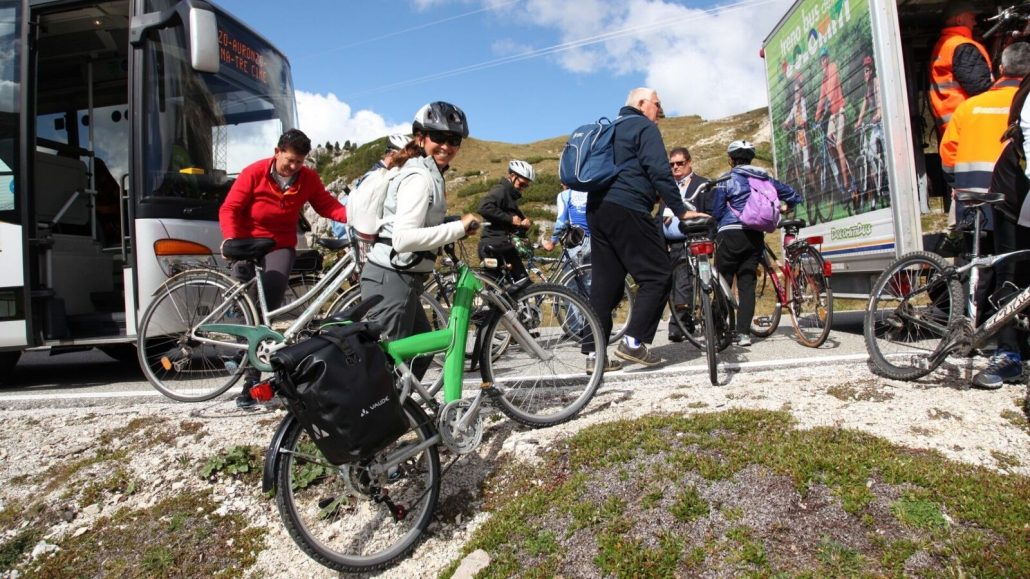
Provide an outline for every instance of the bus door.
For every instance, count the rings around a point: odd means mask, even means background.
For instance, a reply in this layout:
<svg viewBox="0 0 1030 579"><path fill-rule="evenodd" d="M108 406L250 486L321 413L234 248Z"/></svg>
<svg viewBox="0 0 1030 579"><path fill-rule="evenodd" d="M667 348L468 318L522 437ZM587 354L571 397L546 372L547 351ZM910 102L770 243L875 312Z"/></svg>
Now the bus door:
<svg viewBox="0 0 1030 579"><path fill-rule="evenodd" d="M126 331L126 295L123 271L131 262L131 245L126 244L124 184L128 182L130 129L128 60L130 1L112 0L107 2L34 4L32 19L35 25L29 61L36 89L31 102L33 142L26 150L35 173L30 181L29 221L32 242L29 247L33 323L39 342L49 345L103 343L132 340Z"/></svg>

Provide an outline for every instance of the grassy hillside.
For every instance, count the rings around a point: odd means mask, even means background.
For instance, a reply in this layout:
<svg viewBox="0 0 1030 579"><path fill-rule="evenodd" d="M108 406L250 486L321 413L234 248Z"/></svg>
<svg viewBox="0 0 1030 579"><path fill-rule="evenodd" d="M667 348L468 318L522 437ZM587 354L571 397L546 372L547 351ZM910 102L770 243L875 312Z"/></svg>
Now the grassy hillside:
<svg viewBox="0 0 1030 579"><path fill-rule="evenodd" d="M553 221L555 215L554 200L561 187L557 177L558 158L568 136L561 136L526 144L511 144L470 138L465 141L457 158L447 174L448 204L451 213L475 212L480 196L501 177L506 174L508 162L512 159L521 159L532 163L537 173L537 181L525 192L521 205L524 212L535 220ZM658 121L667 148L686 146L691 150L695 172L713 178L728 169L724 148L733 140L746 139L755 142L758 148L757 165L770 166L772 161L767 109L763 108L718 120L707 121L697 116L668 118ZM323 182L330 183L341 178L350 182L365 172L378 158L385 146L385 138L361 146L352 154L338 163L327 166L322 172ZM584 122L590 119L579 119L571 122L569 127Z"/></svg>

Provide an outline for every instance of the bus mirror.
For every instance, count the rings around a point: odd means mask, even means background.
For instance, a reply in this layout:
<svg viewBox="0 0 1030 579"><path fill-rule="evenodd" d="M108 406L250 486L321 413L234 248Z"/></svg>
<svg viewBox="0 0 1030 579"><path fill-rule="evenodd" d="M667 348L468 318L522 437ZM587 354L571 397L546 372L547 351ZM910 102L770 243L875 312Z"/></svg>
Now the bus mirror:
<svg viewBox="0 0 1030 579"><path fill-rule="evenodd" d="M216 15L213 11L191 6L189 10L189 27L191 64L193 69L199 72L214 73L219 72L219 55L217 21Z"/></svg>

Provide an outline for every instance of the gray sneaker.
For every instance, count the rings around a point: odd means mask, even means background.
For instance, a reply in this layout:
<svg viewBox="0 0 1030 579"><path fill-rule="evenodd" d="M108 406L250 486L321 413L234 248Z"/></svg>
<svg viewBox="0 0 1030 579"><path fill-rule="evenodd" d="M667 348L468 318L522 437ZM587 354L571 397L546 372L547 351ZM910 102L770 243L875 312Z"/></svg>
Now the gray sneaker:
<svg viewBox="0 0 1030 579"><path fill-rule="evenodd" d="M614 354L618 357L631 362L635 362L648 367L658 365L664 361L648 349L647 345L642 343L638 347L634 348L627 346L625 341L621 341L615 350Z"/></svg>
<svg viewBox="0 0 1030 579"><path fill-rule="evenodd" d="M603 372L612 372L621 370L623 368L623 364L619 361L611 358L607 358L603 367ZM585 369L587 375L591 375L594 371L595 361L597 360L591 358L587 358L585 364L586 368Z"/></svg>
<svg viewBox="0 0 1030 579"><path fill-rule="evenodd" d="M745 347L749 347L753 344L749 334L740 334L736 341L738 346Z"/></svg>

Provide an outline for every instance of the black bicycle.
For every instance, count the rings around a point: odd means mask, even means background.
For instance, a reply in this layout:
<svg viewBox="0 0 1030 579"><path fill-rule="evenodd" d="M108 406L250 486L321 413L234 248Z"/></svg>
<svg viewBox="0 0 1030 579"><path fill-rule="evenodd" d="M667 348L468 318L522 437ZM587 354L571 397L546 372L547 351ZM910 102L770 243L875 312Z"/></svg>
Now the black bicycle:
<svg viewBox="0 0 1030 579"><path fill-rule="evenodd" d="M892 379L913 380L928 374L940 366L950 354L967 355L973 350L981 347L1004 326L1014 321L1022 330L1030 329L1030 322L1025 312L1030 304L1030 288L1013 287L1008 297L996 304L997 312L976 327L977 309L975 298L980 271L1010 259L1030 260L1030 250L1021 250L998 255L981 255L979 247L984 205L1002 202L1004 194L956 190L956 198L974 210L973 252L970 263L962 266L953 266L936 254L922 251L909 253L896 260L879 278L874 286L865 315L864 334L867 348L877 373Z"/></svg>

